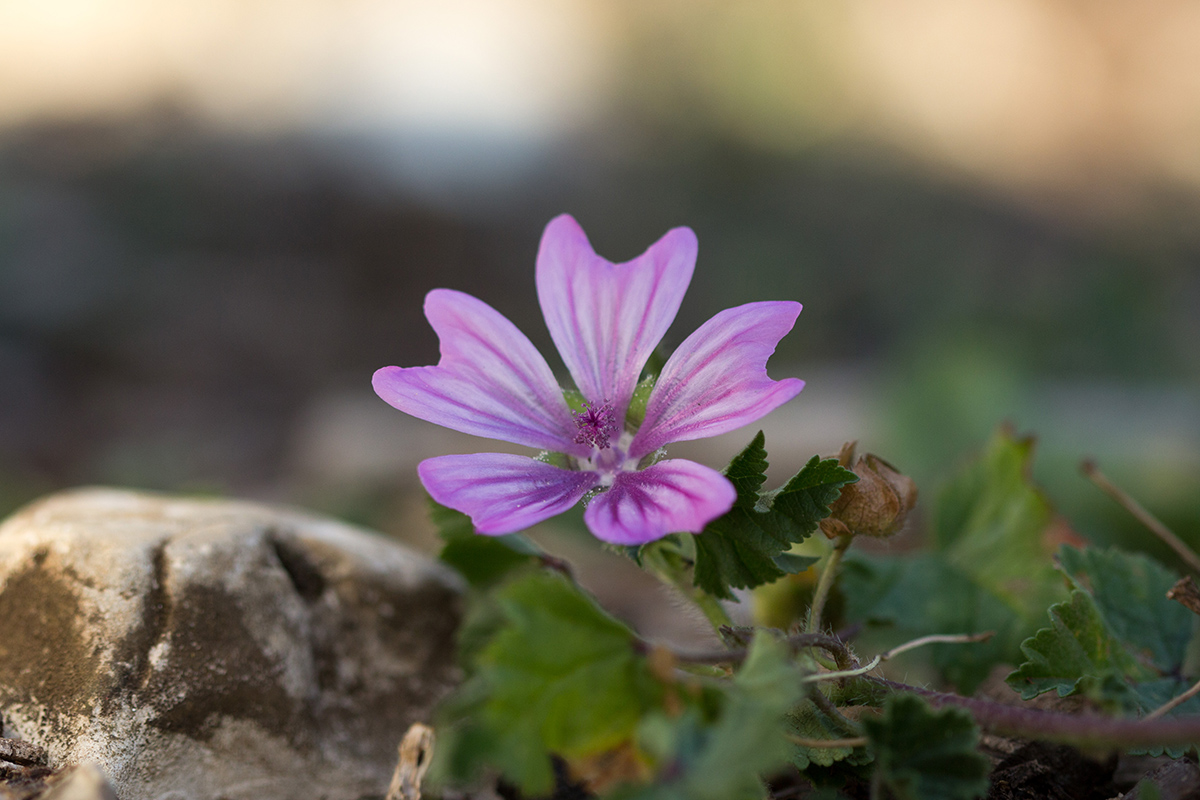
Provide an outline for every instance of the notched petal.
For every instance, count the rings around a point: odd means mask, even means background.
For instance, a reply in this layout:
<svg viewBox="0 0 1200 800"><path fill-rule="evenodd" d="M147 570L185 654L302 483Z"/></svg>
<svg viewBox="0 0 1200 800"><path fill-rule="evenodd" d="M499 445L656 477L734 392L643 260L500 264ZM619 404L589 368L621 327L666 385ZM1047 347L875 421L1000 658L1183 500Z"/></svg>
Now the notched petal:
<svg viewBox="0 0 1200 800"><path fill-rule="evenodd" d="M458 431L542 449L581 453L584 449L573 443L575 426L560 388L545 360L528 339L509 320L481 300L460 292L441 289L428 293L424 310L440 341L441 358L436 366L404 368L388 366L376 372L372 382L379 397L405 413Z"/></svg>
<svg viewBox="0 0 1200 800"><path fill-rule="evenodd" d="M649 399L643 424L631 445L630 456L640 457L668 443L709 437L735 430L760 418L799 393L804 381L792 378L776 381L767 376L766 363L781 338L791 330L801 309L800 303L791 302L756 302L724 310L709 320L685 340L667 362Z"/></svg>
<svg viewBox="0 0 1200 800"><path fill-rule="evenodd" d="M635 260L615 265L595 253L581 227L567 214L551 220L542 238L537 260L537 286L539 301L553 340L581 393L592 403L612 402L619 418L623 418L642 368L675 317L694 270L697 248L695 233L686 228L674 228Z"/></svg>

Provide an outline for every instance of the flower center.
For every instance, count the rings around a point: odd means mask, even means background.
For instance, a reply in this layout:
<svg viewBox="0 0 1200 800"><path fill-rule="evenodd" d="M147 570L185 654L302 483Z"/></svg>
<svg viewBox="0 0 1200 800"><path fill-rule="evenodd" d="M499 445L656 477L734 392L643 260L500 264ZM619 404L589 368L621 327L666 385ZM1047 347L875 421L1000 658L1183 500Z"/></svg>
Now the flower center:
<svg viewBox="0 0 1200 800"><path fill-rule="evenodd" d="M601 450L609 448L612 437L618 430L615 409L611 403L607 401L598 406L585 402L583 411L573 413L578 432L574 439L574 443L592 446Z"/></svg>

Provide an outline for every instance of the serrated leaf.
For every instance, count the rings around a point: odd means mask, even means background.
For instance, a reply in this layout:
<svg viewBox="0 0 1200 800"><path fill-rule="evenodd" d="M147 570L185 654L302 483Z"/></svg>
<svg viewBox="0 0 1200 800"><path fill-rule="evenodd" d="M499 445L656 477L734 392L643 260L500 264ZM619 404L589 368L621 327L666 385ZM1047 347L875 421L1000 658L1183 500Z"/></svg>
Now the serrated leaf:
<svg viewBox="0 0 1200 800"><path fill-rule="evenodd" d="M484 684L486 699L480 707L480 720L491 741L496 766L530 795L549 793L553 783L549 753L580 758L607 750L630 738L642 714L659 702L661 689L633 648L634 634L562 577L538 572L502 588L496 595L507 624L479 655L476 679Z"/></svg>
<svg viewBox="0 0 1200 800"><path fill-rule="evenodd" d="M1075 587L1070 603L1050 607L1051 627L1040 630L1021 646L1028 660L1006 679L1026 700L1053 688L1060 696L1084 694L1114 710L1146 714L1187 689L1190 683L1179 675L1194 626L1191 612L1164 597L1177 578L1170 571L1143 555L1111 550L1063 548L1058 559L1061 569ZM1200 705L1189 701L1184 705L1200 711Z"/></svg>
<svg viewBox="0 0 1200 800"><path fill-rule="evenodd" d="M732 588L750 588L771 582L799 568L800 563L792 560L776 561L794 544L805 540L829 513L829 506L839 495L842 486L858 480L852 472L838 465L835 459L821 460L815 455L803 469L781 488L772 492L760 493L768 463L761 430L748 446L732 460L725 472L737 491L737 500L729 512L708 525L702 533L694 536L696 558L694 576L695 584L710 595L733 600Z"/></svg>
<svg viewBox="0 0 1200 800"><path fill-rule="evenodd" d="M445 544L438 558L459 572L473 588L482 589L494 585L514 570L532 563L538 549L519 534L500 536L487 536L476 533L469 516L429 500L430 516Z"/></svg>
<svg viewBox="0 0 1200 800"><path fill-rule="evenodd" d="M961 709L947 708L936 711L915 695L893 695L885 702L882 715L876 718L863 718L862 725L869 738L880 780L898 800L971 800L987 794L989 761L977 751L978 731L970 715Z"/></svg>
<svg viewBox="0 0 1200 800"><path fill-rule="evenodd" d="M1049 610L1052 626L1038 631L1036 635L1022 643L1021 648L1027 660L1005 680L1027 700L1054 689L1061 698L1076 693L1098 694L1106 680L1144 672L1125 650L1120 641L1111 635L1089 594L1076 590L1069 601L1053 605Z"/></svg>
<svg viewBox="0 0 1200 800"><path fill-rule="evenodd" d="M1092 548L1081 550L1065 545L1058 554L1058 561L1063 572L1077 588L1088 590L1095 601L1099 613L1115 637L1152 662L1159 671L1165 674L1177 672L1183 663L1193 628L1193 614L1180 604L1167 598L1166 594L1178 579L1177 575L1147 556L1122 552L1114 548L1103 550Z"/></svg>
<svg viewBox="0 0 1200 800"><path fill-rule="evenodd" d="M822 712L811 699L803 699L790 710L787 716L787 731L796 736L808 739L834 740L846 738L847 734L832 720ZM828 767L839 761L850 759L855 764L869 763L870 757L859 748L856 756L856 749L847 747L837 748L825 747L813 748L793 743L793 752L791 759L794 766L803 771L812 765Z"/></svg>

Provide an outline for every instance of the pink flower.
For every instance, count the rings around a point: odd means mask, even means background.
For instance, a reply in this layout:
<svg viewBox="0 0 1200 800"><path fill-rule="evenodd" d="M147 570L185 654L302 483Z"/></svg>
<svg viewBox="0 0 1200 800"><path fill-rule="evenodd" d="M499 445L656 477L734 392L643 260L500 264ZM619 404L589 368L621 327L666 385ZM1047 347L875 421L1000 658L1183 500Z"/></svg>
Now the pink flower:
<svg viewBox="0 0 1200 800"><path fill-rule="evenodd" d="M737 494L729 480L713 469L684 459L659 460L664 444L719 435L755 421L801 392L801 379L770 380L764 365L779 341L792 327L802 307L796 302L756 302L721 311L687 338L667 361L650 394L640 427L627 423L626 416L642 368L675 317L693 272L698 243L691 229L675 228L630 263L614 264L596 255L575 219L565 214L551 221L544 232L537 257L536 280L539 302L554 342L587 405L582 412L572 412L545 359L510 321L479 299L453 290L437 289L427 295L424 312L439 337L441 357L437 366L379 369L372 378L376 393L396 409L448 428L566 455L558 460L494 453L433 457L418 465L423 485L437 502L469 515L480 534L498 535L518 531L563 512L592 492L583 518L593 534L606 542L635 546L675 532L696 532L731 508Z"/></svg>

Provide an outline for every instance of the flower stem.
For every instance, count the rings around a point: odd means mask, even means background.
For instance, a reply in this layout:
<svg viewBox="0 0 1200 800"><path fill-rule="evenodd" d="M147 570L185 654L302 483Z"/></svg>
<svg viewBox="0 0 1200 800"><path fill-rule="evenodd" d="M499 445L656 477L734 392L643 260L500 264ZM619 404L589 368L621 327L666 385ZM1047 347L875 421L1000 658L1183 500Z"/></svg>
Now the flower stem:
<svg viewBox="0 0 1200 800"><path fill-rule="evenodd" d="M810 610L809 620L806 631L819 634L823 611L834 581L838 567L844 553L852 541L852 535L844 534L839 536L822 572L817 585Z"/></svg>
<svg viewBox="0 0 1200 800"><path fill-rule="evenodd" d="M724 608L716 598L689 584L685 577L678 580L673 581L673 585L682 593L692 601L703 614L715 631L719 632L720 627L733 624Z"/></svg>
<svg viewBox="0 0 1200 800"><path fill-rule="evenodd" d="M697 607L719 636L721 626L732 625L731 620L724 608L717 599L692 584L688 577L686 565L678 555L662 548L653 546L642 549L642 561L657 578L677 591Z"/></svg>

